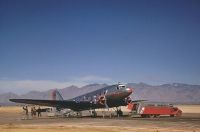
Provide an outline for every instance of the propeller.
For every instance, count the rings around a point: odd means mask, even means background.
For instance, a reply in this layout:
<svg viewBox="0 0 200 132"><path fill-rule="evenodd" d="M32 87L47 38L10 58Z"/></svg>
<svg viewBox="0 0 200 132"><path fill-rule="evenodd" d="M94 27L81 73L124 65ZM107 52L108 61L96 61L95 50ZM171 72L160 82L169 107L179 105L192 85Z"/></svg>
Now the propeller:
<svg viewBox="0 0 200 132"><path fill-rule="evenodd" d="M100 104L105 105L105 108L109 109L109 106L107 104L107 98L106 97L108 90L106 90L104 94L104 96L100 96L99 101Z"/></svg>
<svg viewBox="0 0 200 132"><path fill-rule="evenodd" d="M107 104L106 93L107 95L108 90L106 90L104 95L105 101L105 108L109 109L108 105Z"/></svg>
<svg viewBox="0 0 200 132"><path fill-rule="evenodd" d="M131 97L127 97L125 100L125 102L127 105L132 102L132 101Z"/></svg>

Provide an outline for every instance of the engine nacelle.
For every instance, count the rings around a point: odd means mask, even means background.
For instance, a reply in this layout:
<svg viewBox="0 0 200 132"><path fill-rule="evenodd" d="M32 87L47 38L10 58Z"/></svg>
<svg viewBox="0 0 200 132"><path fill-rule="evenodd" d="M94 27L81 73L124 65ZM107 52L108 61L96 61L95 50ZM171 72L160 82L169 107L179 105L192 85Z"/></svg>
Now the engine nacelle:
<svg viewBox="0 0 200 132"><path fill-rule="evenodd" d="M105 96L100 96L98 101L101 105L105 105L106 101L106 100Z"/></svg>
<svg viewBox="0 0 200 132"><path fill-rule="evenodd" d="M126 99L125 97L125 102L127 105L132 102L132 101L131 97L127 97Z"/></svg>

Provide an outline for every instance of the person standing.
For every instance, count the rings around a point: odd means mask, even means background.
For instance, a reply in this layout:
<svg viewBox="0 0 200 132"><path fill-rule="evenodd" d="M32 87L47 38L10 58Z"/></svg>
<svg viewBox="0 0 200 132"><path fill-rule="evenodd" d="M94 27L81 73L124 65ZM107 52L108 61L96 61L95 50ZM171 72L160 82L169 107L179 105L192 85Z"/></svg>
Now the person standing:
<svg viewBox="0 0 200 132"><path fill-rule="evenodd" d="M33 118L34 115L34 111L32 106L31 108L31 115Z"/></svg>
<svg viewBox="0 0 200 132"><path fill-rule="evenodd" d="M37 108L38 116L39 117L41 117L41 110L40 105L38 109Z"/></svg>
<svg viewBox="0 0 200 132"><path fill-rule="evenodd" d="M28 119L28 107L26 106L24 106L23 109L25 111L26 119Z"/></svg>
<svg viewBox="0 0 200 132"><path fill-rule="evenodd" d="M34 105L33 110L33 116L36 117L36 109Z"/></svg>

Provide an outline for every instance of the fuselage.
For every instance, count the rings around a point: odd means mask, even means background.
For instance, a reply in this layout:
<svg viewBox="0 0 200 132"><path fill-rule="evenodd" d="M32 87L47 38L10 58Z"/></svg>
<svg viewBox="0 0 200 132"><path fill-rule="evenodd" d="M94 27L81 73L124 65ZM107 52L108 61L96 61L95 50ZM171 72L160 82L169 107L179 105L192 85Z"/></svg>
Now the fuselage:
<svg viewBox="0 0 200 132"><path fill-rule="evenodd" d="M88 102L88 101L92 103L98 104L98 103L100 104L99 107L105 107L103 103L100 101L104 100L104 101L106 100L107 105L110 107L114 107L127 105L127 103L125 99L131 94L133 90L130 88L128 88L124 85L120 84L118 85L113 85L105 87L95 91L78 96L74 98L70 99L71 100L78 102L84 102L84 101Z"/></svg>

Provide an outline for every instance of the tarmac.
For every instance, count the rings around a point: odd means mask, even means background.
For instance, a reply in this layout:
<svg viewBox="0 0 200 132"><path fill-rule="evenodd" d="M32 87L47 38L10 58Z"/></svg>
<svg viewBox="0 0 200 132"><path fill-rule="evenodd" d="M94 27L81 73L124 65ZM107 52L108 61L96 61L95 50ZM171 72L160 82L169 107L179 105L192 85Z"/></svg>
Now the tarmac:
<svg viewBox="0 0 200 132"><path fill-rule="evenodd" d="M81 118L73 117L68 118L66 117L47 117L47 115L43 114L44 115L40 118L36 117L29 119L23 119L23 113L4 113L0 112L0 129L2 132L5 131L12 130L14 131L18 129L20 130L25 129L29 130L33 128L34 131L37 127L38 132L40 127L41 130L45 129L49 130L49 132L54 130L57 131L61 131L65 129L61 129L59 128L64 128L73 131L80 131L84 129L86 131L100 131L104 130L104 132L109 131L150 131L154 131L156 132L165 131L196 132L200 132L200 113L185 113L180 117L168 117L164 116L159 118L150 118L132 117L128 116L120 117L113 117L111 118L107 115L104 119L101 115L96 118L87 117L87 116Z"/></svg>

